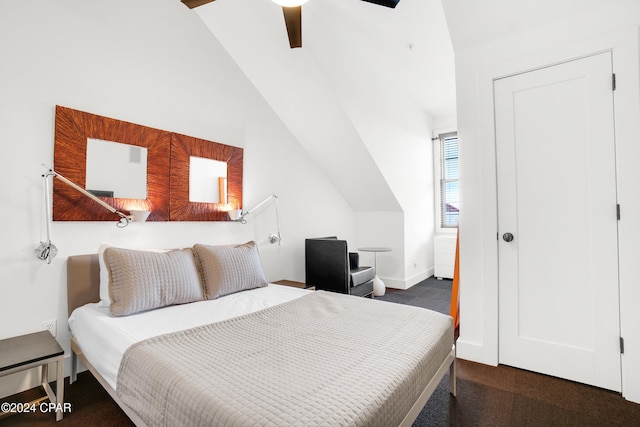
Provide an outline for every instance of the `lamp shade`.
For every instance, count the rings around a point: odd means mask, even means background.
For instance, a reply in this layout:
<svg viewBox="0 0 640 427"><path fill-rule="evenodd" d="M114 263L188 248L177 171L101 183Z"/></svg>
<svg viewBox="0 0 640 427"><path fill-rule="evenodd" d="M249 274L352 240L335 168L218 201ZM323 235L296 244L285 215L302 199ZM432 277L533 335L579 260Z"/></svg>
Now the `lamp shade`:
<svg viewBox="0 0 640 427"><path fill-rule="evenodd" d="M239 220L242 216L242 210L240 209L236 209L228 211L228 214L231 220L235 221Z"/></svg>
<svg viewBox="0 0 640 427"><path fill-rule="evenodd" d="M133 218L134 222L145 222L149 216L151 212L146 210L130 210L130 213Z"/></svg>

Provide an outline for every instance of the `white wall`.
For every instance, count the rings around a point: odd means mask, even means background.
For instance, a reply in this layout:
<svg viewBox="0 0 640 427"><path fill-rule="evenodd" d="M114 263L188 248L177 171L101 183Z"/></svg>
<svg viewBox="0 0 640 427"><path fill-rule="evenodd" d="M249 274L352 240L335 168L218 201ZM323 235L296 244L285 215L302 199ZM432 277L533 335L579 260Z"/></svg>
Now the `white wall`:
<svg viewBox="0 0 640 427"><path fill-rule="evenodd" d="M434 191L433 154L431 139L431 119L425 115L418 117L416 111L400 101L388 111L369 98L368 105L363 104L349 110L349 115L397 200L401 211L357 212L358 243L362 246L386 246L392 249L392 253L378 254L378 273L388 287L406 289L433 275L433 254L435 222L434 215ZM365 260L370 256L363 254Z"/></svg>
<svg viewBox="0 0 640 427"><path fill-rule="evenodd" d="M0 221L3 225L0 252L0 339L43 329L41 321L57 318L58 340L69 357L69 336L67 323L65 259L68 255L95 252L101 242L140 247L166 247L187 246L197 242L217 244L257 240L268 279L304 280L304 237L335 233L355 242L355 221L352 209L310 159L196 15L176 0L107 0L87 2L38 0L29 2L0 2L0 148L4 165L0 172ZM269 203L248 224L187 222L132 224L121 230L111 222L54 222L52 239L60 252L50 265L35 258L33 250L46 237L41 184L42 164L53 162L54 108L56 104L118 119L244 147L244 206L250 209L274 192L278 194L283 238L282 246L268 244L267 235L275 231L275 204ZM33 375L14 374L0 382L0 397L35 386Z"/></svg>
<svg viewBox="0 0 640 427"><path fill-rule="evenodd" d="M640 298L640 268L636 258L640 248L640 198L636 187L640 177L637 166L640 161L640 150L637 143L640 137L640 101L638 53L638 26L640 22L640 6L637 2L620 0L560 21L550 21L537 27L505 35L483 45L456 48L458 124L460 147L462 203L460 222L460 268L461 328L457 346L458 357L489 364L498 364L498 299L496 234L497 228L495 157L492 80L497 77L528 70L609 49L613 50L614 66L619 85L614 95L615 100L618 183L618 196L624 213L619 224L621 315L621 327L625 342L625 353L623 357L623 396L640 403L640 314L635 307Z"/></svg>
<svg viewBox="0 0 640 427"><path fill-rule="evenodd" d="M373 95L345 108L347 112L401 207L397 215L390 214L358 212L358 228L359 242L368 246L390 246L393 254L378 254L378 268L380 276L388 287L407 289L433 274L433 253L435 225L434 210L434 190L433 153L431 138L433 128L431 118L399 94L385 98L386 105ZM362 221L367 216L369 221ZM383 220L376 223L377 218Z"/></svg>
<svg viewBox="0 0 640 427"><path fill-rule="evenodd" d="M356 212L356 238L358 246L353 249L367 247L387 247L392 251L375 253L360 251L360 265L376 266L378 275L388 287L403 289L406 287L404 280L405 238L404 233L404 214L400 212ZM350 245L350 251L355 252Z"/></svg>

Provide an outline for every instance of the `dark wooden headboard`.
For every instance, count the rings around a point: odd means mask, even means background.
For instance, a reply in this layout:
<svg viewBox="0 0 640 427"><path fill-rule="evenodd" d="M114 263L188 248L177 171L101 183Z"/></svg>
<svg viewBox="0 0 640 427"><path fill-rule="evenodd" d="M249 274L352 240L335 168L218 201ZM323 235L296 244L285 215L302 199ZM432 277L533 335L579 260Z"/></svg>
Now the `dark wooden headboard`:
<svg viewBox="0 0 640 427"><path fill-rule="evenodd" d="M99 302L100 298L99 286L100 282L100 274L98 254L90 254L88 255L79 255L69 256L67 260L67 287L68 315L70 316L74 309L88 303Z"/></svg>

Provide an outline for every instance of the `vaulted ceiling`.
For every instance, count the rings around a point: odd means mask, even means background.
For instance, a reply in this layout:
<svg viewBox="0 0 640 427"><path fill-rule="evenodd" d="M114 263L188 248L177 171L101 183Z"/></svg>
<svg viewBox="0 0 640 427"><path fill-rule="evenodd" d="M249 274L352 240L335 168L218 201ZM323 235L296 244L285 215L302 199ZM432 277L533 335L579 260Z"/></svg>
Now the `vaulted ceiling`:
<svg viewBox="0 0 640 427"><path fill-rule="evenodd" d="M611 7L613 3L637 2L637 0L530 0L486 0L480 1L442 0L452 40L456 50L465 49L487 43L515 33L540 28L546 24L569 19L574 16L599 7Z"/></svg>
<svg viewBox="0 0 640 427"><path fill-rule="evenodd" d="M306 149L356 211L402 210L390 183L388 168L381 168L379 144L398 144L393 135L421 120L429 122L428 128L455 121L456 105L454 51L468 49L517 32L541 27L550 22L562 20L604 5L603 0L484 0L480 2L457 0L400 0L395 10L359 0L310 0L302 6L302 48L290 49L282 9L270 0L216 0L194 10L297 139ZM609 0L619 2L636 0Z"/></svg>
<svg viewBox="0 0 640 427"><path fill-rule="evenodd" d="M401 0L394 10L359 0L309 0L302 8L302 48L290 49L282 9L270 0L218 0L193 9L206 25L292 133L330 178L356 211L402 210L375 156L376 135L385 134L393 135L397 129L412 125L409 121L425 121L424 127L430 129L432 120L455 115L455 83L453 51L440 0Z"/></svg>

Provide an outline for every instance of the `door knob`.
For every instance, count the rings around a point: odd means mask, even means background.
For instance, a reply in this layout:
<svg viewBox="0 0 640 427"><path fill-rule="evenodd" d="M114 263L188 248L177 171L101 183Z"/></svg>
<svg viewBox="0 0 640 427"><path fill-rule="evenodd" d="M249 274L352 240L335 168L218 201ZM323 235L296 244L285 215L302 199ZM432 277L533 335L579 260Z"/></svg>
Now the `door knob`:
<svg viewBox="0 0 640 427"><path fill-rule="evenodd" d="M503 234L503 239L505 242L509 242L513 241L514 237L512 233L507 233Z"/></svg>

